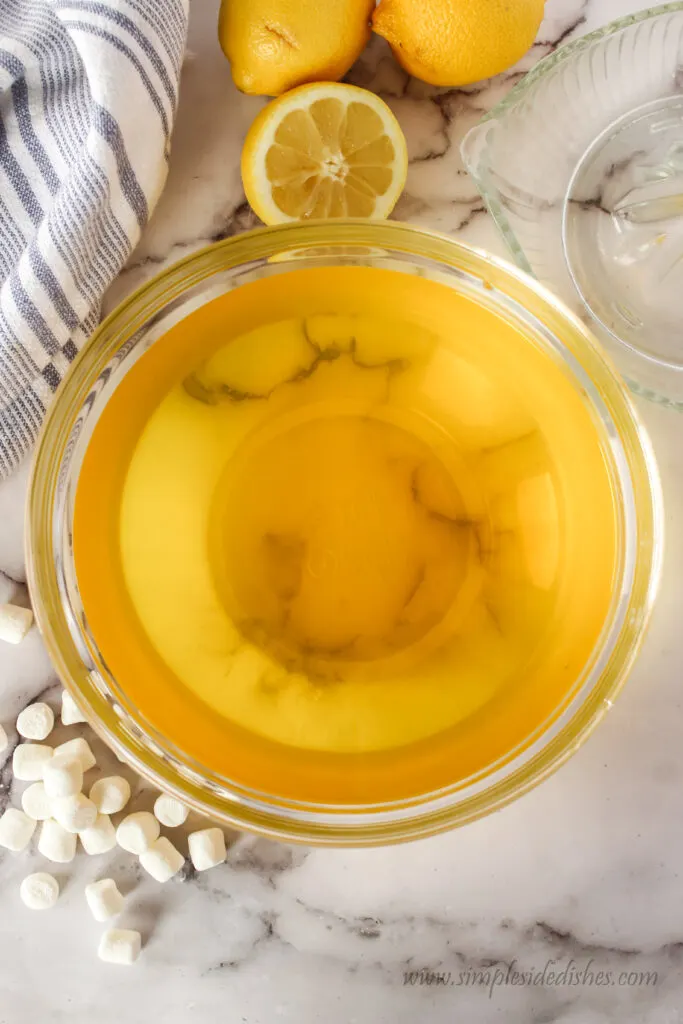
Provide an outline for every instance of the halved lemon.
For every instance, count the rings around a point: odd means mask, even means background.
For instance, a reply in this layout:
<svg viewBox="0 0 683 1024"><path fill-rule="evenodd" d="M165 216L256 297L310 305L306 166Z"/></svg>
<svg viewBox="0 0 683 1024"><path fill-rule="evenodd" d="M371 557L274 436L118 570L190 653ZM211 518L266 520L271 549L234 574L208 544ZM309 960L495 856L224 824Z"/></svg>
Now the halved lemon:
<svg viewBox="0 0 683 1024"><path fill-rule="evenodd" d="M405 184L408 163L405 138L395 117L387 105L373 93L351 85L336 83L314 83L295 88L268 104L256 118L246 137L241 160L242 179L247 199L258 216L267 224L314 218L354 217L385 218L391 212Z"/></svg>

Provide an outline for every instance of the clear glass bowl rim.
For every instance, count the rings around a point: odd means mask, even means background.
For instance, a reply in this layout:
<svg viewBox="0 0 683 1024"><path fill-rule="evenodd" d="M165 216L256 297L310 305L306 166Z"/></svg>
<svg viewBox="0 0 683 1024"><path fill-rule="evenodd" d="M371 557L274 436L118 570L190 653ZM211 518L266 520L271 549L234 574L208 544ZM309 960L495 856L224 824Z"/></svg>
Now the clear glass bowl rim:
<svg viewBox="0 0 683 1024"><path fill-rule="evenodd" d="M663 524L659 479L651 447L622 382L585 326L539 283L506 262L436 233L395 222L346 221L263 227L208 246L177 262L138 288L104 320L74 362L45 418L34 456L26 510L26 552L27 576L36 617L49 655L61 679L103 741L157 788L170 792L195 809L227 824L279 839L329 845L376 845L434 834L478 818L510 802L553 772L578 748L612 704L642 643L661 572ZM153 315L201 281L217 273L249 264L324 252L328 261L348 248L367 250L367 256L408 256L475 279L499 290L500 300L518 303L561 342L567 358L578 356L594 390L608 412L600 417L627 454L634 505L633 519L624 531L634 553L632 586L619 597L620 625L603 657L599 674L587 683L535 742L480 783L466 784L398 804L359 808L310 807L254 798L176 761L150 737L140 736L139 722L133 723L104 696L79 655L70 632L55 571L56 494L71 429L94 382L114 354Z"/></svg>

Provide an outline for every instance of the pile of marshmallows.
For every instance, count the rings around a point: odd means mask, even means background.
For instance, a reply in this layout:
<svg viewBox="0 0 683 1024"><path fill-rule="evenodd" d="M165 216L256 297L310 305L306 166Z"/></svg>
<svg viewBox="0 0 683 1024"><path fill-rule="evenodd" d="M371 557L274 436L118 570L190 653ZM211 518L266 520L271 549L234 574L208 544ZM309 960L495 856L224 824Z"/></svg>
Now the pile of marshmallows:
<svg viewBox="0 0 683 1024"><path fill-rule="evenodd" d="M100 777L91 786L87 797L83 792L84 773L97 764L88 742L79 736L54 748L43 743L54 727L54 713L46 703L34 703L20 713L15 726L26 742L16 747L13 756L14 778L31 783L21 795L22 809L8 808L0 819L0 846L14 852L24 851L41 821L37 848L46 859L59 864L71 862L76 854L77 838L88 855L107 853L116 845L139 857L140 864L157 882L168 882L184 865L184 857L168 839L160 835L160 824L173 829L185 822L189 809L173 797L161 793L156 800L153 813L143 811L126 815L116 829L109 816L124 809L130 797L130 784L121 776ZM195 870L202 871L222 863L227 853L222 830L214 827L192 832L188 839L190 857ZM112 927L103 934L97 951L101 960L129 965L137 960L141 947L140 932ZM104 878L86 886L84 896L96 921L104 922L121 913L125 901L112 878ZM50 873L40 872L25 877L20 888L21 899L30 909L49 909L59 897L59 883ZM67 691L62 692L61 721L66 726L87 721ZM0 753L8 747L7 734L0 724Z"/></svg>

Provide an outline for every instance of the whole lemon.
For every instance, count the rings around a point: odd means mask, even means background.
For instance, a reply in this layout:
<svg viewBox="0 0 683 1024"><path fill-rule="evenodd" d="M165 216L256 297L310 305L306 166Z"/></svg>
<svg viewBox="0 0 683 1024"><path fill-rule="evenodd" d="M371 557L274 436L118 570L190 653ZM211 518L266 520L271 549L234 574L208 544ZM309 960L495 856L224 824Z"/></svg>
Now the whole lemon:
<svg viewBox="0 0 683 1024"><path fill-rule="evenodd" d="M532 45L543 17L544 0L381 0L374 13L372 21L374 31L387 40L401 66L412 75L428 83L439 86L462 86L496 75L518 61Z"/></svg>
<svg viewBox="0 0 683 1024"><path fill-rule="evenodd" d="M343 77L365 47L370 37L370 17L375 4L372 0L237 0L222 0L219 24L219 42L230 62L234 81L239 90L249 94L276 96L300 84L318 81L334 81Z"/></svg>

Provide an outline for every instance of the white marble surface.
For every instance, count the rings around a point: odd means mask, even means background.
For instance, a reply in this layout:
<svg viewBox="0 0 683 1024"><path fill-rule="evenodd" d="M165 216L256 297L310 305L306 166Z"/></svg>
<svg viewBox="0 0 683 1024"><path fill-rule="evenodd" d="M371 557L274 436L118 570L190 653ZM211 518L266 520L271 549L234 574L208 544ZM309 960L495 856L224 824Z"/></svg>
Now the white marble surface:
<svg viewBox="0 0 683 1024"><path fill-rule="evenodd" d="M163 887L144 879L128 855L83 856L59 872L65 890L56 910L41 916L22 907L17 886L23 875L44 865L38 854L0 855L0 1024L113 1024L118 1021L215 1024L407 1024L412 1021L525 1024L673 1024L683 1020L683 632L680 627L683 557L683 456L680 417L643 404L663 475L669 532L664 585L645 649L621 698L592 739L560 772L522 800L486 820L454 833L409 845L367 851L294 849L250 837L235 837L226 865L198 878L189 873ZM109 305L166 261L251 223L238 180L240 140L262 101L238 96L215 40L216 0L193 0L190 42L168 186L138 251L108 297ZM482 88L435 98L432 90L408 79L376 43L353 72L354 81L377 89L390 101L407 133L412 161L408 183L396 215L502 253L502 247L458 158L458 144L465 130L511 85L509 75ZM90 920L82 892L86 881L112 872L128 895L125 923L143 928L146 948L135 970L99 964L94 952L101 927ZM54 695L59 687L35 632L18 648L0 648L0 721L10 726L20 708L40 694ZM568 35L579 33L639 7L630 0L548 0L547 19L524 69ZM22 507L26 469L0 487L0 601L23 592ZM404 984L404 972L422 969L450 973L450 984ZM656 984L619 985L620 972L656 971ZM17 797L8 764L0 774L0 805ZM548 973L571 966L583 975L578 984L554 984ZM515 985L501 981L511 965L539 976ZM611 971L614 984L598 984L597 971Z"/></svg>

